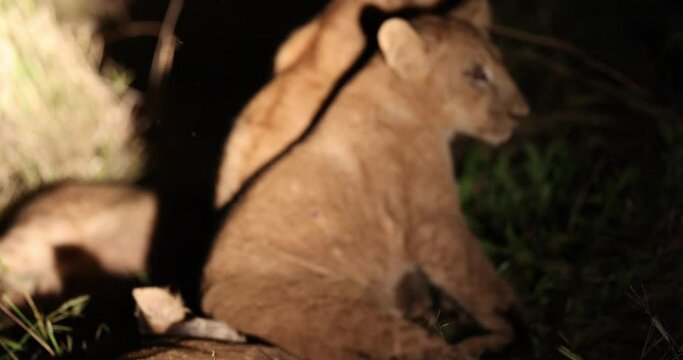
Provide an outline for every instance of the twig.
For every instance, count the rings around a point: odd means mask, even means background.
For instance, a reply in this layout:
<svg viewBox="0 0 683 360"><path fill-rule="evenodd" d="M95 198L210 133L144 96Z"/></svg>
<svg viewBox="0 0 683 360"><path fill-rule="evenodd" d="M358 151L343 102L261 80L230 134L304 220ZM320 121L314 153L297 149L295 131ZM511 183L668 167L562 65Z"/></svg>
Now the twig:
<svg viewBox="0 0 683 360"><path fill-rule="evenodd" d="M578 220L578 216L579 212L583 207L591 189L597 181L605 166L607 163L604 159L599 161L592 169L591 174L587 181L582 188L579 194L573 204L571 208L569 219L567 226L567 232L570 233L574 229L576 225Z"/></svg>
<svg viewBox="0 0 683 360"><path fill-rule="evenodd" d="M101 31L99 35L107 42L114 42L130 38L141 37L159 37L163 23L158 21L135 21L121 24L111 29Z"/></svg>
<svg viewBox="0 0 683 360"><path fill-rule="evenodd" d="M158 89L164 75L169 71L172 64L176 45L175 29L180 13L182 9L184 0L171 0L168 7L159 31L159 36L151 67L148 81L148 85L151 90Z"/></svg>
<svg viewBox="0 0 683 360"><path fill-rule="evenodd" d="M141 37L158 37L162 27L162 23L158 21L137 21L122 24L110 29L100 31L93 36L90 48L89 55L93 63L98 65L98 67L102 67L104 55L104 44L116 42L132 38Z"/></svg>
<svg viewBox="0 0 683 360"><path fill-rule="evenodd" d="M0 346L4 349L6 354L13 360L19 360L19 359L14 353L14 351L9 349L4 343L0 342Z"/></svg>
<svg viewBox="0 0 683 360"><path fill-rule="evenodd" d="M0 303L0 309L4 314L18 325L38 343L42 347L46 350L51 357L55 357L56 355L55 353L43 339L36 335L34 331L25 324L10 311L5 305Z"/></svg>
<svg viewBox="0 0 683 360"><path fill-rule="evenodd" d="M556 131L556 126L564 123L573 124L580 124L588 126L597 126L608 123L608 121L603 115L583 112L576 112L569 110L561 110L553 113L541 114L534 114L524 120L524 125L517 130L520 134L524 134L526 136L534 136L535 134L547 132L548 130Z"/></svg>
<svg viewBox="0 0 683 360"><path fill-rule="evenodd" d="M631 109L656 119L678 119L679 115L666 108L651 103L640 96L635 96L633 93L623 90L603 81L599 81L585 78L569 67L557 61L552 60L531 51L520 52L520 57L546 65L555 73L562 76L575 78L584 84L590 87L614 98L627 107Z"/></svg>
<svg viewBox="0 0 683 360"><path fill-rule="evenodd" d="M603 62L595 58L586 52L570 43L565 41L547 36L536 34L513 28L500 25L493 25L490 30L495 34L519 41L547 48L549 48L569 54L577 59L587 66L609 77L619 83L633 92L643 95L649 93L646 89L624 74Z"/></svg>
<svg viewBox="0 0 683 360"><path fill-rule="evenodd" d="M644 314L650 318L650 325L641 354L641 359L642 359L653 350L655 349L662 340L666 341L673 355L673 359L679 359L681 354L678 353L676 342L665 328L660 319L652 312L649 302L647 292L643 284L641 287L641 291L639 292L632 287L630 288L630 292L627 294L638 307L640 307ZM659 338L654 342L650 341L655 332L659 334Z"/></svg>

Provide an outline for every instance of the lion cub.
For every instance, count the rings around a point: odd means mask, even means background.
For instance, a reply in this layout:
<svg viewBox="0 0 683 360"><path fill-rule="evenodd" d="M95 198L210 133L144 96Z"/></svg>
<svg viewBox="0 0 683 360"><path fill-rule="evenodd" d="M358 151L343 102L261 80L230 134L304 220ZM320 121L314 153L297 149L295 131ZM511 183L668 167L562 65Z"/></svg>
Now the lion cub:
<svg viewBox="0 0 683 360"><path fill-rule="evenodd" d="M145 271L148 252L157 213L157 201L155 195L150 192L130 186L66 184L58 186L39 195L18 211L7 231L0 235L0 291L18 304L23 304L23 294L56 296L63 295L63 288L76 285L68 282L98 281L104 272L111 276L128 276L137 275Z"/></svg>
<svg viewBox="0 0 683 360"><path fill-rule="evenodd" d="M274 63L274 77L246 106L237 120L224 149L223 160L220 166L216 188L216 207L221 208L232 199L248 179L281 153L305 131L337 83L362 53L367 43L359 22L364 8L373 6L387 13L408 8L431 9L443 0L332 0L319 15L293 33L278 49ZM466 3L481 3L485 0L467 0Z"/></svg>
<svg viewBox="0 0 683 360"><path fill-rule="evenodd" d="M514 335L510 324L501 314L515 304L514 291L500 278L467 227L458 202L449 143L456 134L466 134L496 145L509 138L515 126L514 118L528 114L528 106L504 68L499 55L482 30L488 23L488 16L475 15L470 22L454 18L422 17L410 23L395 17L383 23L377 35L380 51L342 90L310 136L264 172L236 205L219 233L205 270L203 305L204 311L246 333L266 340L306 359L468 358L508 343ZM429 282L460 303L490 334L470 337L453 348L404 318L399 285L418 271L425 274Z"/></svg>

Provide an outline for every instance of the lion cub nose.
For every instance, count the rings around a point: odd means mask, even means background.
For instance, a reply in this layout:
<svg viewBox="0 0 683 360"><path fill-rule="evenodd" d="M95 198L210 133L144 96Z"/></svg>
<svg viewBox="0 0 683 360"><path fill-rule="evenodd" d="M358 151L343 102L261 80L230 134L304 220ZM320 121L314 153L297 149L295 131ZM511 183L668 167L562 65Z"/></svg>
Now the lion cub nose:
<svg viewBox="0 0 683 360"><path fill-rule="evenodd" d="M530 111L530 107L527 102L525 98L521 95L519 95L513 100L512 105L510 109L510 114L515 117L525 117L529 115Z"/></svg>

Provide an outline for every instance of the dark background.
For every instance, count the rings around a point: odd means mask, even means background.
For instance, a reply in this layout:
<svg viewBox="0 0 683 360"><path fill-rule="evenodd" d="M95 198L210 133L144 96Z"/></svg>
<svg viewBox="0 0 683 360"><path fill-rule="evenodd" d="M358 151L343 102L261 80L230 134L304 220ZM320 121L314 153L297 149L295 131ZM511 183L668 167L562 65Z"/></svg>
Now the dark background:
<svg viewBox="0 0 683 360"><path fill-rule="evenodd" d="M532 348L525 358L612 359L675 359L683 338L683 271L679 263L683 253L683 108L683 1L492 0L495 16L494 41L500 45L511 71L534 110L515 138L502 148L494 149L464 138L453 146L462 198L470 223L503 273L516 286L525 305ZM159 260L155 280L176 283L192 299L203 258L215 227L216 216L211 209L216 170L224 139L241 107L269 79L275 49L290 31L317 12L326 1L186 1L176 31L179 41L173 67L162 88L159 106L143 112L144 134L151 156L147 177L141 182L160 191L162 211L155 254ZM106 54L135 73L135 87L146 92L148 71L155 47L154 37L123 39L107 45ZM133 21L162 20L168 2L151 0L129 2L128 10Z"/></svg>

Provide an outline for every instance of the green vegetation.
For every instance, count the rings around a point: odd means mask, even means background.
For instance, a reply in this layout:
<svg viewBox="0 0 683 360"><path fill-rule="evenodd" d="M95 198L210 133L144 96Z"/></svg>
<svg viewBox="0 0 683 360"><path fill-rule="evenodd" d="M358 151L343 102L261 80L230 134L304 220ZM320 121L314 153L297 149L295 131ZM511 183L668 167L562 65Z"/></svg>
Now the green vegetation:
<svg viewBox="0 0 683 360"><path fill-rule="evenodd" d="M17 338L0 337L0 345L4 350L4 354L0 356L0 359L11 359L28 358L35 359L46 356L57 357L72 354L78 347L82 350L87 349L87 341L83 340L70 324L82 317L83 312L89 301L89 296L82 296L71 299L63 303L55 310L47 314L42 313L35 304L30 296L26 297L31 314L27 314L18 308L9 298L3 297L0 309L11 322L3 324L3 333L7 332L6 327L17 327ZM96 339L102 335L99 328L95 335Z"/></svg>
<svg viewBox="0 0 683 360"><path fill-rule="evenodd" d="M524 122L517 137L499 150L469 141L456 147L461 197L472 228L479 234L504 276L511 280L521 294L530 326L535 358L596 359L683 359L683 290L680 260L683 255L683 124L679 103L681 90L675 82L679 70L683 42L675 40L675 29L660 7L661 22L645 24L658 40L647 43L620 29L629 29L646 20L639 17L638 6L651 7L644 2L630 2L608 17L578 16L588 11L609 11L614 4L551 1L535 4L533 11L500 2L500 23L551 35L543 38L501 26L495 31L512 70L535 110L531 118ZM581 52L561 39L575 41L586 50ZM609 59L609 67L596 59ZM622 71L638 80L630 80Z"/></svg>

